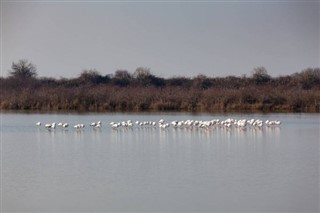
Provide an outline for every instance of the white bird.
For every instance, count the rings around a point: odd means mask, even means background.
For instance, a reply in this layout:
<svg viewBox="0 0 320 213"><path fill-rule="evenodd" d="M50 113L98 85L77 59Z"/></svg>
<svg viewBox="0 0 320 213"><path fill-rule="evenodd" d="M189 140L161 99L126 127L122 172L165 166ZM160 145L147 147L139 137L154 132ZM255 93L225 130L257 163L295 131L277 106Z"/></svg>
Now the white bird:
<svg viewBox="0 0 320 213"><path fill-rule="evenodd" d="M238 120L237 125L239 127L245 127L246 125L246 120Z"/></svg>
<svg viewBox="0 0 320 213"><path fill-rule="evenodd" d="M56 127L56 123L50 123L52 124L48 123L46 125L45 123L45 128L50 129L50 128L53 129Z"/></svg>
<svg viewBox="0 0 320 213"><path fill-rule="evenodd" d="M75 127L74 128L78 129L83 128L86 126L83 124L77 124L73 126Z"/></svg>
<svg viewBox="0 0 320 213"><path fill-rule="evenodd" d="M172 121L171 123L173 127L177 127L178 121L174 120L176 121Z"/></svg>
<svg viewBox="0 0 320 213"><path fill-rule="evenodd" d="M275 121L275 123L274 121L275 125L280 125L281 123L281 121Z"/></svg>
<svg viewBox="0 0 320 213"><path fill-rule="evenodd" d="M37 126L41 126L41 122L37 122L36 125Z"/></svg>
<svg viewBox="0 0 320 213"><path fill-rule="evenodd" d="M270 125L274 125L272 126L276 125L280 125L281 123L281 121L277 120L272 120L274 121L269 121L268 124Z"/></svg>
<svg viewBox="0 0 320 213"><path fill-rule="evenodd" d="M113 123L111 126L113 127L111 128L115 128L114 129L119 127L121 125L118 123Z"/></svg>
<svg viewBox="0 0 320 213"><path fill-rule="evenodd" d="M165 129L169 127L171 125L168 123L161 123L160 122L159 127Z"/></svg>
<svg viewBox="0 0 320 213"><path fill-rule="evenodd" d="M226 123L225 126L226 127L230 128L231 127L231 123Z"/></svg>
<svg viewBox="0 0 320 213"><path fill-rule="evenodd" d="M96 122L92 122L90 125L90 126L98 128L101 128L102 126L102 122L100 121Z"/></svg>

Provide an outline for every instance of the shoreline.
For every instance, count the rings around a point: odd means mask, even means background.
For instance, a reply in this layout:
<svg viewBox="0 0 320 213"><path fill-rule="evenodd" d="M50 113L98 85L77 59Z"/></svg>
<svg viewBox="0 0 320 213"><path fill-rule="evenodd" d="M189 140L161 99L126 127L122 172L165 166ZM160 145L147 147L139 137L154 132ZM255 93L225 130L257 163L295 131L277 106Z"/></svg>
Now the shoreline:
<svg viewBox="0 0 320 213"><path fill-rule="evenodd" d="M64 79L57 79L13 76L6 78L0 78L0 110L9 110L45 111L104 112L179 112L202 113L295 113L305 112L310 113L320 113L320 68L306 70L287 76L271 77L265 72L258 72L249 77L228 76L223 78L219 77L209 77L200 75L193 78L177 77L165 79L155 76L148 72L144 72L134 75L126 71L116 71L114 75L101 76L98 72L84 72L78 78Z"/></svg>
<svg viewBox="0 0 320 213"><path fill-rule="evenodd" d="M132 114L165 114L167 113L172 114L176 113L178 114L182 113L199 114L301 114L299 113L306 114L316 114L320 113L319 108L317 111L313 110L302 110L298 111L286 110L278 110L274 111L270 110L269 111L265 110L226 110L204 111L198 111L176 110L146 110L142 111L132 110L49 110L27 109L0 109L0 113L9 113L42 114L54 114L52 113L61 114L109 114L114 113L119 114L117 113Z"/></svg>

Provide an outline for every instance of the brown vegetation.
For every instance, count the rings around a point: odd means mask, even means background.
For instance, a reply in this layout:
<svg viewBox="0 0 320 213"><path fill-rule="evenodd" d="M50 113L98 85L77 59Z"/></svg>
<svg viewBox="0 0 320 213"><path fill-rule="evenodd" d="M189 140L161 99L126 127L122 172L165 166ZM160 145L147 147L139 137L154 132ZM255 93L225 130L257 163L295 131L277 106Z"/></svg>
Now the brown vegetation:
<svg viewBox="0 0 320 213"><path fill-rule="evenodd" d="M264 68L259 67L255 69L252 76L248 77L227 76L223 78L200 75L193 78L179 77L165 79L152 75L149 69L139 68L132 74L124 70L118 70L112 75L101 76L96 70L84 70L79 77L68 79L38 78L36 76L16 75L12 72L10 77L0 79L0 108L6 110L65 110L88 111L190 111L199 112L238 111L281 112L320 112L320 68L309 68L293 75L283 76L273 78L269 76Z"/></svg>

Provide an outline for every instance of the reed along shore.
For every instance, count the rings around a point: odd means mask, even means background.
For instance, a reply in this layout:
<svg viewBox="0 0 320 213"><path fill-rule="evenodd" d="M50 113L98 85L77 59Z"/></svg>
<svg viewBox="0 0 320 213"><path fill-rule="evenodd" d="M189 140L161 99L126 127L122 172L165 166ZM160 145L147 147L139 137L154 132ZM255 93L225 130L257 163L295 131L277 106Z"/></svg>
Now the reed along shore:
<svg viewBox="0 0 320 213"><path fill-rule="evenodd" d="M0 109L5 110L55 111L90 111L94 112L107 111L152 111L219 112L320 112L320 68L309 68L291 75L272 77L265 72L257 70L249 77L245 76L209 77L204 75L200 75L191 78L183 77L162 78L151 74L150 70L144 70L140 68L140 72L130 73L124 70L119 70L112 74L104 76L94 70L83 71L77 78L63 78L58 79L42 77L11 76L4 78L0 78Z"/></svg>

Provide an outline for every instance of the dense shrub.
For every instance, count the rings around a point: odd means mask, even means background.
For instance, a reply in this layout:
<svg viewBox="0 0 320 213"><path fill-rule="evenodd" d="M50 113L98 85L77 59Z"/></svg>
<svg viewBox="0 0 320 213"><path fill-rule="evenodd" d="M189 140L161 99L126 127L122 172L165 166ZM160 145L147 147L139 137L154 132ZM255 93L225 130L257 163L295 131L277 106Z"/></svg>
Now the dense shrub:
<svg viewBox="0 0 320 213"><path fill-rule="evenodd" d="M273 78L267 74L266 70L260 67L256 69L251 77L244 76L240 77L232 76L224 77L210 77L199 75L193 78L177 77L164 79L153 75L148 68L138 68L133 75L125 70L117 70L114 75L108 75L102 76L97 70L85 70L76 78L65 78L57 79L44 77L40 78L33 76L22 77L10 76L6 78L0 78L0 108L8 110L68 110L91 111L204 111L208 112L221 111L236 111L303 112L320 112L320 73L319 68L309 68L293 75L281 76Z"/></svg>

